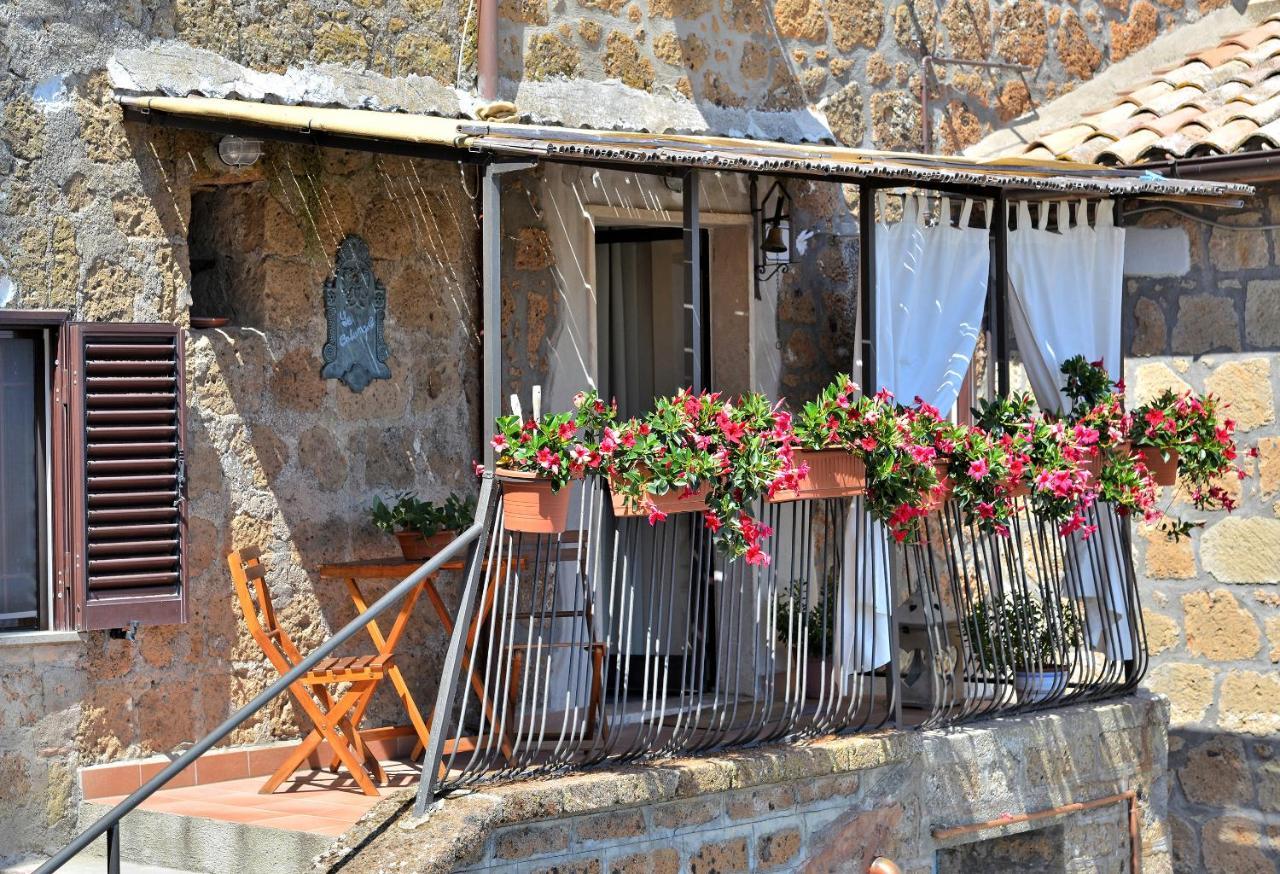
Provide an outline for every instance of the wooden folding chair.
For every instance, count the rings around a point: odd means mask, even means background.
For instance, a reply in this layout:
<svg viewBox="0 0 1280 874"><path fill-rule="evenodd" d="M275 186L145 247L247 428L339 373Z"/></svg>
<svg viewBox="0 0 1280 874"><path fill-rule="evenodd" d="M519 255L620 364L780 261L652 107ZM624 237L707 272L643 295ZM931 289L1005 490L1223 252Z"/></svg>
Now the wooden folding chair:
<svg viewBox="0 0 1280 874"><path fill-rule="evenodd" d="M296 771L319 746L322 741L327 741L336 757L332 768L335 772L339 763L344 764L365 795L376 796L378 792L365 766L379 782L386 782L386 775L377 759L360 738L358 724L370 697L392 663L392 655L322 659L289 688L299 707L314 727L301 744L266 782L259 792L270 794ZM283 675L303 660L303 656L278 621L265 580L266 569L260 560L260 550L250 547L230 553L228 562L241 608L250 632L274 667ZM331 691L329 687L338 684L351 684L340 696Z"/></svg>

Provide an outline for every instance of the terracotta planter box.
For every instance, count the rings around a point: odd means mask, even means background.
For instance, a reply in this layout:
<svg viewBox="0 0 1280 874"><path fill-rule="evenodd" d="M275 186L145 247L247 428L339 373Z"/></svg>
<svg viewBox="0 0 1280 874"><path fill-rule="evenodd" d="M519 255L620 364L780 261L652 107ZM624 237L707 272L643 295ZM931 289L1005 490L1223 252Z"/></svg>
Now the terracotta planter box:
<svg viewBox="0 0 1280 874"><path fill-rule="evenodd" d="M434 556L457 537L457 532L451 531L443 531L429 537L425 537L417 531L396 531L395 535L398 541L404 559L410 561L425 560Z"/></svg>
<svg viewBox="0 0 1280 874"><path fill-rule="evenodd" d="M647 497L659 511L669 515L674 514L694 512L704 512L708 509L705 500L710 488L704 483L689 498L681 498L679 492L669 491L663 495L657 495L648 491ZM610 496L615 518L630 518L648 516L648 511L644 506L636 507L629 506L622 495L617 492L614 486L614 479L610 476Z"/></svg>
<svg viewBox="0 0 1280 874"><path fill-rule="evenodd" d="M1142 447L1137 450L1156 483L1161 486L1171 486L1176 483L1179 457L1178 450L1168 450L1166 459L1159 449L1148 447Z"/></svg>
<svg viewBox="0 0 1280 874"><path fill-rule="evenodd" d="M864 460L843 449L796 450L794 456L795 464L808 463L809 471L794 490L779 490L769 501L777 503L794 501L852 497L866 493L866 474Z"/></svg>
<svg viewBox="0 0 1280 874"><path fill-rule="evenodd" d="M567 485L556 492L552 490L552 481L537 474L500 468L495 473L502 487L503 501L503 526L507 531L538 534L560 534L567 529L568 516L571 491Z"/></svg>

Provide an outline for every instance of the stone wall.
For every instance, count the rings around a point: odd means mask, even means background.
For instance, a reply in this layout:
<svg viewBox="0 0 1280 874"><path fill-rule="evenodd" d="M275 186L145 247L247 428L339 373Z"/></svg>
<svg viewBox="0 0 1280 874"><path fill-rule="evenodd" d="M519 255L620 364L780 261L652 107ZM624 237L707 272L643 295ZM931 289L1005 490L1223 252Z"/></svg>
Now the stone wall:
<svg viewBox="0 0 1280 874"><path fill-rule="evenodd" d="M1180 231L1189 245L1190 271L1179 276L1128 278L1125 302L1130 398L1136 403L1167 386L1217 392L1231 405L1228 413L1238 422L1240 446L1258 450L1258 459L1240 459L1250 478L1227 484L1242 504L1234 513L1199 513L1166 491L1175 511L1205 524L1177 545L1155 532L1141 532L1135 558L1142 581L1144 616L1152 661L1145 685L1171 698L1173 727L1170 735L1171 811L1177 871L1275 872L1280 866L1280 596L1280 433L1275 416L1280 394L1280 258L1275 232L1255 228L1280 222L1280 192L1271 187L1237 213L1211 216L1230 227L1212 227L1164 211L1142 215L1135 226L1175 229L1165 242L1177 248Z"/></svg>
<svg viewBox="0 0 1280 874"><path fill-rule="evenodd" d="M921 151L920 98L921 59L925 54L1006 61L1031 67L1024 78L1010 71L994 75L971 67L939 67L939 85L932 90L934 149L956 153L1012 119L1060 95L1150 43L1161 31L1225 5L1225 0L1088 0L1070 3L1053 0L1019 0L997 4L981 0L571 0L561 5L547 0L503 0L500 57L509 97L519 81L560 77L611 78L643 91L682 95L700 104L778 111L820 104L840 140L848 145Z"/></svg>
<svg viewBox="0 0 1280 874"><path fill-rule="evenodd" d="M0 792L0 844L5 853L60 843L75 822L76 768L101 762L171 752L201 737L276 678L235 610L224 556L231 548L261 545L276 606L295 641L306 652L355 615L340 581L320 581L314 571L323 562L396 554L396 544L369 524L371 496L410 488L429 498L475 491L471 468L479 440L474 211L456 164L269 145L260 163L242 172L217 171L207 138L131 129L133 158L144 171L140 189L87 198L75 226L89 277L57 286L59 301L85 319L186 319L189 230L230 291L230 327L188 333L189 623L143 629L134 643L94 632L71 642L28 647L15 640L1 647L0 774L14 791ZM319 375L326 332L322 290L339 242L350 233L369 242L375 275L387 288L391 380L375 381L359 394ZM424 696L433 694L444 636L424 609L402 646L406 678ZM296 737L299 725L287 696L231 736L232 744ZM374 723L404 722L401 706L388 689L370 708ZM102 211L126 242L121 253L100 245L93 221ZM192 230L192 191L216 192ZM25 281L14 306L44 306ZM455 580L445 575L443 594L452 601ZM170 264L169 274L140 265Z"/></svg>
<svg viewBox="0 0 1280 874"><path fill-rule="evenodd" d="M1165 808L1167 704L1148 696L972 725L951 731L887 732L825 739L808 744L761 748L495 787L446 799L423 823L412 820L409 792L388 798L317 864L315 871L355 874L403 868L425 873L461 870L528 874L558 872L626 872L863 871L878 854L894 859L907 874L932 873L936 853L942 871L1129 872L1128 808L1120 802L1089 811L939 840L935 830L1109 797L1133 788L1138 793L1142 870L1148 874L1168 873L1171 864Z"/></svg>

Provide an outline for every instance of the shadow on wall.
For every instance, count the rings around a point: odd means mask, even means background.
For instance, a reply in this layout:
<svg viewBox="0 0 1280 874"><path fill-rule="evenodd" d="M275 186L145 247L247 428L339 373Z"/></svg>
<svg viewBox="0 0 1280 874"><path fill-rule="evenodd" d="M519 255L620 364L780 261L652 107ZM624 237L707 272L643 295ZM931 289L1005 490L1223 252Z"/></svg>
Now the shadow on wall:
<svg viewBox="0 0 1280 874"><path fill-rule="evenodd" d="M168 700L146 710L158 718L117 727L85 722L82 743L95 746L92 761L171 749L201 736L277 677L239 620L224 559L228 550L261 545L276 608L304 653L355 615L342 582L317 578L320 563L397 555L396 542L372 527L367 513L373 497L409 488L438 501L450 492L475 493L472 464L479 447L476 234L472 182L463 180L459 165L269 144L257 166L233 173L212 163L208 137L131 128L147 194L173 245L173 259L186 267L189 246L202 307L222 307L233 322L225 328L190 331L187 344L191 620L185 627L143 629L137 644L102 639L111 662L91 669L100 682L87 709L109 710L107 698L121 690L138 703L149 689L166 689ZM388 291L386 330L392 379L376 381L359 394L319 375L326 332L323 287L342 237L357 234L371 247L374 273ZM424 601L401 646L405 676L422 700L433 694L443 636ZM232 742L260 742L297 734L291 705L285 696L231 737ZM369 714L373 724L405 721L398 699L381 691ZM455 598L455 580L444 579L441 590L447 602ZM174 310L185 310L185 269ZM370 652L373 644L361 638L350 653Z"/></svg>

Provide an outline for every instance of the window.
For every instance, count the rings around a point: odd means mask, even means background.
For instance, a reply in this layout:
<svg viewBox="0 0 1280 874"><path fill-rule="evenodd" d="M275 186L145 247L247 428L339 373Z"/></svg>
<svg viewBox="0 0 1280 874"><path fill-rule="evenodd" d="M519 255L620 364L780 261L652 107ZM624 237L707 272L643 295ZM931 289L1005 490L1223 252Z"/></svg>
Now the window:
<svg viewBox="0 0 1280 874"><path fill-rule="evenodd" d="M0 327L0 632L48 627L49 592L51 587L48 496L49 460L46 426L48 421L48 331L43 329L16 330Z"/></svg>
<svg viewBox="0 0 1280 874"><path fill-rule="evenodd" d="M161 324L70 324L63 313L0 311L0 633L51 628L89 630L186 621L186 538L183 343L180 328Z"/></svg>

